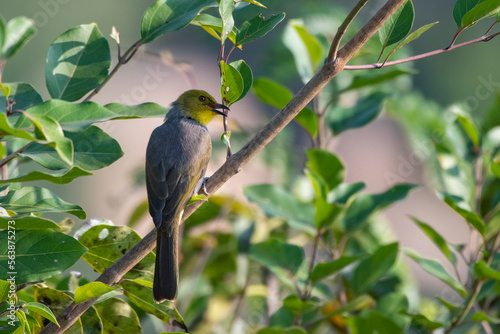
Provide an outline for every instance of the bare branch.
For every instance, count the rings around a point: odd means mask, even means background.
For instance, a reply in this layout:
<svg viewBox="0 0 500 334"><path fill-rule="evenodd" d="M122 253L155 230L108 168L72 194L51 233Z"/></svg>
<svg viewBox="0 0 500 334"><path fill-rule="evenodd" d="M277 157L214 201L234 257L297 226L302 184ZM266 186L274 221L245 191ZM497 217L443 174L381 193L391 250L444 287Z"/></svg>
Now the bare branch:
<svg viewBox="0 0 500 334"><path fill-rule="evenodd" d="M462 47L470 45L481 42L487 42L500 35L500 31L496 33L491 35L487 35L468 41L448 47L409 57L397 60L387 62L383 63L378 63L366 65L346 65L343 70L352 70L373 69L400 64L413 61L443 53Z"/></svg>

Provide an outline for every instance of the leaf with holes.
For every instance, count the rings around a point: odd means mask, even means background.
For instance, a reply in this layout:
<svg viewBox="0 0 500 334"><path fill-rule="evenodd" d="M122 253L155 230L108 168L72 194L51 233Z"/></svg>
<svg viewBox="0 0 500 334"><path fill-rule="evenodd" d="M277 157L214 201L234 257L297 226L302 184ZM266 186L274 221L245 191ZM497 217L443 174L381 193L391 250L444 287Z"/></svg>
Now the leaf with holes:
<svg viewBox="0 0 500 334"><path fill-rule="evenodd" d="M121 226L98 225L91 228L82 235L79 240L82 244L88 248L88 251L82 258L98 272L101 273L107 268L111 266L138 242L142 239L135 231L128 227ZM154 273L155 256L150 253L137 264L122 277L128 279L142 278L147 277L152 278Z"/></svg>

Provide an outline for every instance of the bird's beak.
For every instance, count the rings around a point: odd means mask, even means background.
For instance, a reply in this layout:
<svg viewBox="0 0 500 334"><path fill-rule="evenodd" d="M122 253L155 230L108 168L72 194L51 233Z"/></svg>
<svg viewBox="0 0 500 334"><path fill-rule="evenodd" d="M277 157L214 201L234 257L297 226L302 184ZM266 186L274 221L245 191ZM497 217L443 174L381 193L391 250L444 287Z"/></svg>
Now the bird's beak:
<svg viewBox="0 0 500 334"><path fill-rule="evenodd" d="M221 104L210 104L212 105L208 105L212 108L211 110L225 117L227 117L228 116L226 112L217 109L221 109L229 111L231 110L226 106Z"/></svg>

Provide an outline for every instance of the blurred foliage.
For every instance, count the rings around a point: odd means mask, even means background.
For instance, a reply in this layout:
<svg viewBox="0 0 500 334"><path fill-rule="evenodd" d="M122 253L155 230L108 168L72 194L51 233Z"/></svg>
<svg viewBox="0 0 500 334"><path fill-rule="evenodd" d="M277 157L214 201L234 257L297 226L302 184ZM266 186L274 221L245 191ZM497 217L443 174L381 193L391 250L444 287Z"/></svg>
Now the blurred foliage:
<svg viewBox="0 0 500 334"><path fill-rule="evenodd" d="M278 176L273 184L256 185L243 188L247 201L214 194L186 221L183 234L179 298L177 302L154 303L151 291L155 253L150 253L138 263L114 286L89 281L78 272L65 273L80 258L101 274L141 239L132 227L147 213L147 202L141 201L133 211L127 226L114 226L110 221L91 219L74 232L74 222L67 218L58 223L43 215L59 212L85 219L86 211L42 187L24 186L24 182L45 181L63 185L113 163L123 155L119 142L93 124L118 119L163 116L168 110L153 103L132 106L117 104L100 105L89 101L112 76L110 46L96 24L79 25L60 34L48 48L45 80L51 99L44 101L31 84L0 82L0 119L2 186L0 226L0 279L0 327L8 333L36 333L71 304L98 298L68 332L109 333L119 330L139 334L145 322L167 323L179 330L194 333L431 333L439 329L446 333L491 333L499 331L500 231L500 98L484 113L476 116L466 102L444 108L411 89L412 65L406 64L374 70L342 71L297 115L295 128L283 131L265 150L262 159ZM283 108L293 97L291 83L307 82L321 66L336 28L346 15L335 6L315 3L296 18L284 22L285 13L270 15L262 4L253 0L232 1L194 0L188 6L177 0L158 0L145 11L140 27L140 38L123 56L115 69L125 64L138 48L168 33L192 25L220 41L221 97L226 104L236 103L250 91L274 110ZM409 250L403 250L377 212L407 197L416 185L405 183L405 173L387 174L388 190L375 194L363 193L365 183L345 183L345 166L335 154L327 150L329 142L344 131L355 131L384 113L398 122L404 131L415 159L412 163L425 164L428 183L471 231L471 240L479 240L476 246L452 244L423 220L411 218L449 262L447 266ZM414 5L408 0L354 58L352 64L372 63L384 58L408 56L406 44L420 37L433 23L413 30ZM0 70L34 35L34 22L19 16L7 22L0 18ZM458 34L482 20L500 21L498 0L457 0L453 12ZM271 44L274 59L262 58L255 74L244 60L229 61L232 52L265 35L281 23L282 40ZM454 300L421 298L408 270L404 254L445 284ZM223 146L229 144L229 137L240 148L254 132L225 133ZM45 168L23 174L18 167L31 161ZM467 277L458 277L457 259L463 259L469 267ZM310 144L302 155L296 147L307 136ZM345 36L349 38L360 28L355 21ZM142 174L136 172L134 185L143 183ZM119 43L116 32L112 38Z"/></svg>

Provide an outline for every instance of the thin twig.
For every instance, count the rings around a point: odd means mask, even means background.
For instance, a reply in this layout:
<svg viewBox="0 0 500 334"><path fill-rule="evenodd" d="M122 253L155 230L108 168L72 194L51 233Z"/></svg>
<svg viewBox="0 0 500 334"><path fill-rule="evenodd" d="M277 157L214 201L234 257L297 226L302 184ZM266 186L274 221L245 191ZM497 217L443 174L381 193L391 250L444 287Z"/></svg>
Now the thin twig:
<svg viewBox="0 0 500 334"><path fill-rule="evenodd" d="M32 141L27 144L14 152L13 152L1 160L0 161L0 167L1 167L5 165L12 160L18 156L18 154L20 154L22 153L29 147L36 142Z"/></svg>
<svg viewBox="0 0 500 334"><path fill-rule="evenodd" d="M323 233L323 229L320 229L315 237L313 242L313 246L309 268L307 279L305 285L303 294L301 297L302 300L305 301L308 299L312 291L312 287L311 286L311 291L308 290L311 283L311 275L314 268L315 261L316 259L317 249L319 241Z"/></svg>
<svg viewBox="0 0 500 334"><path fill-rule="evenodd" d="M337 53L342 39L347 29L352 22L360 11L369 0L360 0L356 5L351 11L346 18L339 27L331 45L326 61L331 62L329 61L334 61L337 57Z"/></svg>
<svg viewBox="0 0 500 334"><path fill-rule="evenodd" d="M92 99L95 95L99 93L102 88L107 84L116 73L120 67L128 62L135 54L142 44L142 40L139 40L133 44L125 53L122 58L119 51L118 59L117 63L113 69L108 75L105 80L86 97L83 101L88 101ZM118 45L118 51L120 48Z"/></svg>
<svg viewBox="0 0 500 334"><path fill-rule="evenodd" d="M481 42L487 42L491 40L500 34L500 32L491 35L483 36L479 38L458 44L452 46L448 48L444 48L413 56L397 60L387 62L384 64L379 63L364 65L348 65L344 66L344 70L354 70L373 69L377 69L383 67L391 66L404 63L413 61L443 53L462 47L470 45Z"/></svg>

